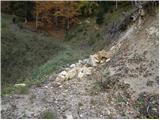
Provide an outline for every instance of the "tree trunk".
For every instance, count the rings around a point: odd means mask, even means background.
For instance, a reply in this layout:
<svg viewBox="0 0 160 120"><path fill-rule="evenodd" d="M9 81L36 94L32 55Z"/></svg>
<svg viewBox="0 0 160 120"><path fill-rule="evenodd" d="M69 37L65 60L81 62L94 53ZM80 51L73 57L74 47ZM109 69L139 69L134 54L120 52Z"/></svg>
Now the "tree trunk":
<svg viewBox="0 0 160 120"><path fill-rule="evenodd" d="M118 8L118 1L116 0L116 11Z"/></svg>
<svg viewBox="0 0 160 120"><path fill-rule="evenodd" d="M25 23L27 23L27 1L25 4Z"/></svg>
<svg viewBox="0 0 160 120"><path fill-rule="evenodd" d="M36 30L38 27L38 10L36 10Z"/></svg>
<svg viewBox="0 0 160 120"><path fill-rule="evenodd" d="M67 32L70 28L70 18L68 16L67 25Z"/></svg>
<svg viewBox="0 0 160 120"><path fill-rule="evenodd" d="M134 2L132 1L130 1L133 8L134 8Z"/></svg>
<svg viewBox="0 0 160 120"><path fill-rule="evenodd" d="M58 16L55 16L55 29L58 30Z"/></svg>

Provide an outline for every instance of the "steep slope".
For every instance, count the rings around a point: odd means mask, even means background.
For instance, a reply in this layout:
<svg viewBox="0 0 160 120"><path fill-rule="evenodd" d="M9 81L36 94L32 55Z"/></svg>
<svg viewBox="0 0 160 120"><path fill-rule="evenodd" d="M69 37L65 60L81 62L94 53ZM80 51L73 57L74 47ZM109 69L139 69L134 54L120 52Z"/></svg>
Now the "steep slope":
<svg viewBox="0 0 160 120"><path fill-rule="evenodd" d="M131 25L127 31L122 34L114 46L120 45L120 47L112 56L109 61L108 61L103 64L99 64L96 70L102 78L102 82L97 81L97 75L99 79L99 77L96 73L86 76L81 79L75 76L74 78L68 80L64 80L60 87L55 80L58 74L53 74L45 83L38 87L33 85L30 90L28 95L16 95L4 97L2 99L2 118L43 118L48 110L49 110L51 114L55 114L56 118L119 118L158 118L158 112L159 114L158 105L159 107L158 98L159 79L158 72L158 31L158 13L156 16L150 17L145 18L145 22L142 26L138 26L137 23Z"/></svg>

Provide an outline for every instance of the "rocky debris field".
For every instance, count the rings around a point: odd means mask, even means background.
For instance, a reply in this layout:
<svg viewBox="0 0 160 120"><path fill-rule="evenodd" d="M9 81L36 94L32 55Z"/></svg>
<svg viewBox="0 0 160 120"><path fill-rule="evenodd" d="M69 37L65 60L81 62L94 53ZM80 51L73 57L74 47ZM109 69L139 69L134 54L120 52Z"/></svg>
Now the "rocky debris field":
<svg viewBox="0 0 160 120"><path fill-rule="evenodd" d="M159 104L158 100L159 92L158 56L158 42L159 38L158 33L158 14L157 16L149 19L145 21L145 23L142 28L137 28L135 24L131 26L125 33L123 33L115 45L108 51L103 50L91 55L88 59L80 60L76 63L69 66L71 67L66 68L57 74L53 74L45 83L39 86L32 86L28 94L24 95L14 94L16 95L2 97L2 107L1 114L2 118L65 118L70 119L75 118L106 118L104 119L110 118L114 119L115 118L159 118Z"/></svg>

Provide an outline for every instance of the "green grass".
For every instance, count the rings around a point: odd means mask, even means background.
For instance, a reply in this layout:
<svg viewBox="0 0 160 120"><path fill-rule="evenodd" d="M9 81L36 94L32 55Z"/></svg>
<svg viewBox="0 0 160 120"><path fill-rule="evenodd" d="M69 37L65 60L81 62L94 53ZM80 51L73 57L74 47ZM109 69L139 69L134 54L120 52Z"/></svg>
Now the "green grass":
<svg viewBox="0 0 160 120"><path fill-rule="evenodd" d="M25 29L20 29L16 30L11 26L11 22L12 16L2 14L2 23L4 23L2 30L2 94L5 95L16 93L22 93L25 91L19 92L21 89L13 87L15 83L26 83L27 86L26 91L29 89L29 86L34 85L40 86L40 85L46 77L50 74L51 74L57 70L64 67L68 64L70 64L88 56L90 52L89 53L89 49L84 50L79 48L81 47L80 46L71 42L63 41L56 38L52 36L46 36L42 34L38 34L29 30Z"/></svg>
<svg viewBox="0 0 160 120"><path fill-rule="evenodd" d="M23 83L27 84L26 85L25 87L15 87L14 85L10 84L7 85L7 87L3 87L1 90L1 96L6 96L14 94L28 94L29 88L33 85L38 86L36 87L40 87L44 81L44 79L36 80L29 79L31 80L27 79L29 80L23 80Z"/></svg>
<svg viewBox="0 0 160 120"><path fill-rule="evenodd" d="M57 56L56 56L52 59L47 62L36 69L33 70L32 79L38 79L42 78L42 77L47 75L50 74L56 70L61 69L59 68L64 68L68 65L66 64L70 64L76 61L77 61L82 58L82 56L81 51L80 51L69 46L70 47L65 48L65 50L58 53ZM83 56L85 54L84 52Z"/></svg>
<svg viewBox="0 0 160 120"><path fill-rule="evenodd" d="M124 96L118 95L117 99L117 103L126 103L126 100L122 97Z"/></svg>
<svg viewBox="0 0 160 120"><path fill-rule="evenodd" d="M41 113L41 119L56 119L56 115L55 112L54 112L51 110L47 109Z"/></svg>

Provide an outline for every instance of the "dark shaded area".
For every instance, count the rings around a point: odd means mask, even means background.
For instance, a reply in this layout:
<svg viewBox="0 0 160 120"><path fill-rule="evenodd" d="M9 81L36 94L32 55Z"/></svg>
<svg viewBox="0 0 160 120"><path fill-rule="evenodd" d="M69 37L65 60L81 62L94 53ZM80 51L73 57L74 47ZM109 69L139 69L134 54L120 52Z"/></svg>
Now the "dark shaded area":
<svg viewBox="0 0 160 120"><path fill-rule="evenodd" d="M159 117L159 95L157 94L148 94L144 92L145 93L142 93L140 94L138 99L137 100L136 105L139 109L140 114L142 115L139 115L143 118L146 117L144 118L153 119L158 119Z"/></svg>
<svg viewBox="0 0 160 120"><path fill-rule="evenodd" d="M8 84L8 83L13 84L17 82L20 78L23 80L24 80L29 73L36 67L44 63L51 58L53 58L54 55L58 53L58 51L62 49L62 47L58 42L54 43L52 39L42 38L38 37L38 36L33 34L29 35L21 33L17 36L18 35L14 33L10 30L7 30L3 29L2 32L1 42L2 52L1 56L2 58L2 70L1 68L2 74L2 86L4 86Z"/></svg>

